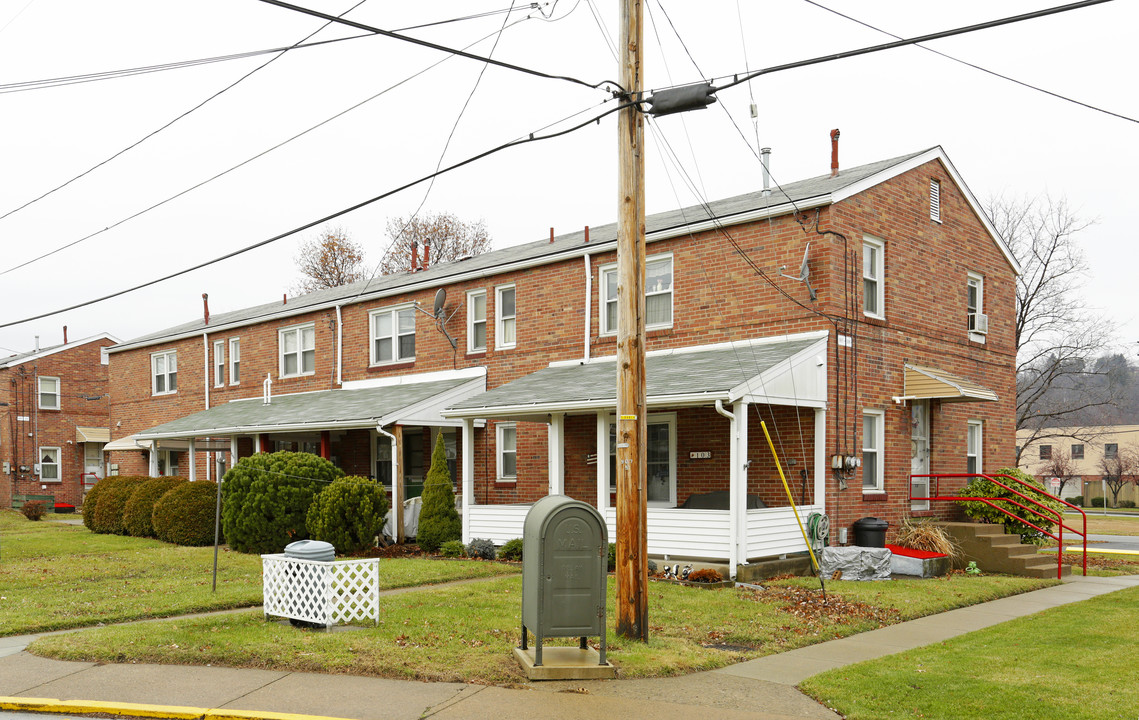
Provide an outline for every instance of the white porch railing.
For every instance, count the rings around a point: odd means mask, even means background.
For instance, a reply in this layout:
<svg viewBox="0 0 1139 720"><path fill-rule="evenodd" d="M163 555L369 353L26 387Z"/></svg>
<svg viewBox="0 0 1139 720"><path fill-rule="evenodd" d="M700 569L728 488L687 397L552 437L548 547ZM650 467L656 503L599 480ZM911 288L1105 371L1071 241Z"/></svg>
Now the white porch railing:
<svg viewBox="0 0 1139 720"><path fill-rule="evenodd" d="M648 519L647 536L649 555L728 561L730 557L731 543L729 512L725 510L697 510L650 507L647 512ZM767 557L807 551L791 507L747 510L746 545L748 558ZM532 505L526 504L507 505L476 505L470 507L470 537L463 539L485 538L499 544L522 536L524 518ZM611 543L616 536L616 510L610 506L604 514ZM811 512L820 511L815 505L797 508L803 523Z"/></svg>
<svg viewBox="0 0 1139 720"><path fill-rule="evenodd" d="M368 618L378 625L379 613L379 559L361 559L324 562L288 557L282 554L267 554L261 556L263 563L263 595L265 616L277 616L330 626Z"/></svg>

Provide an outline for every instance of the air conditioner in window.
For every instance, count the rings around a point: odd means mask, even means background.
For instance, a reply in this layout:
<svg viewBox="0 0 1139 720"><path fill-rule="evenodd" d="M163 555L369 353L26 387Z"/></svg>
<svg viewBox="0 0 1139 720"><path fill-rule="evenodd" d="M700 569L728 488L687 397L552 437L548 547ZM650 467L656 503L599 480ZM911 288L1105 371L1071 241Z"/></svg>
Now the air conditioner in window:
<svg viewBox="0 0 1139 720"><path fill-rule="evenodd" d="M980 334L987 334L988 330L988 315L981 313L969 313L969 327L970 331Z"/></svg>

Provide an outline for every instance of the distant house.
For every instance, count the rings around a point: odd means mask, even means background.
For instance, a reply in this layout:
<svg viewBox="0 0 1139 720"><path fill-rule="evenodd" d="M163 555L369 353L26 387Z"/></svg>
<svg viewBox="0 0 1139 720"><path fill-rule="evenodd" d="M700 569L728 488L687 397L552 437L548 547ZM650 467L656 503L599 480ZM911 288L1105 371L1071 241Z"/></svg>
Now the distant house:
<svg viewBox="0 0 1139 720"><path fill-rule="evenodd" d="M20 506L27 498L80 506L85 488L104 476L103 446L110 440L106 350L119 341L113 335L103 334L50 347L39 348L0 359L0 507Z"/></svg>
<svg viewBox="0 0 1139 720"><path fill-rule="evenodd" d="M864 515L887 519L893 532L906 517L946 516L947 506L923 500L934 487L945 495L959 480L931 481L930 474L977 472L1010 464L1014 456L1014 295L1017 264L940 146L760 192L648 216L646 266L649 553L723 561L733 568L756 559L806 550L761 425L769 430L800 512L830 517L830 543L853 541L846 531ZM215 477L238 457L266 450L307 450L328 457L347 472L375 476L399 499L418 493L435 438L442 435L463 502L464 538L519 538L528 506L548 493L565 493L598 507L613 531L616 316L616 228L608 225L256 307L201 318L126 342L111 350L111 461L127 471Z"/></svg>
<svg viewBox="0 0 1139 720"><path fill-rule="evenodd" d="M1029 430L1022 430L1017 432L1017 446L1022 448L1019 463L1021 469L1041 479L1049 486L1056 484L1062 485L1062 497L1082 496L1086 502L1095 497L1107 497L1109 506L1115 495L1105 483L1104 476L1119 476L1122 470L1123 483L1118 495L1119 501L1139 502L1139 490L1132 481L1139 475L1139 425L1112 425L1108 426L1047 428L1043 434Z"/></svg>

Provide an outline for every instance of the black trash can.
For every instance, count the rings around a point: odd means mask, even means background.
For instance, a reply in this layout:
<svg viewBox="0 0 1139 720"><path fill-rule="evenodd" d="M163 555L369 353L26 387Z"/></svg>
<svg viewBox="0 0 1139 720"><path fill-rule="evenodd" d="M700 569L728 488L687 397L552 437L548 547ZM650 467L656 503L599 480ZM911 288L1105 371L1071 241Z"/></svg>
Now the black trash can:
<svg viewBox="0 0 1139 720"><path fill-rule="evenodd" d="M872 517L865 517L853 523L854 533L854 545L862 547L872 547L881 548L885 547L885 537L888 526L887 521Z"/></svg>

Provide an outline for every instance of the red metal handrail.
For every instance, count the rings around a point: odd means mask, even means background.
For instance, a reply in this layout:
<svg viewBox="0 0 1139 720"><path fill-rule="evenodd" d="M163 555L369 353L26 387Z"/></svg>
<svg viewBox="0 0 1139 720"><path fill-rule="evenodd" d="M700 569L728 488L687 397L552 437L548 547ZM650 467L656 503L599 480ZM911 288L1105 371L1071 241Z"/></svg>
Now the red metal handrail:
<svg viewBox="0 0 1139 720"><path fill-rule="evenodd" d="M1064 548L1063 533L1065 529L1082 537L1083 545L1083 574L1087 576L1087 526L1086 513L1080 508L1031 484L1012 476L1004 474L988 475L978 473L966 474L922 474L910 475L910 501L975 501L983 503L1009 517L1014 518L1058 542L1057 558L1058 566L1057 571L1058 579L1062 579L1063 557ZM998 497L940 496L940 482L941 478L954 479L970 479L980 477L988 480L1045 511L1033 508L1011 499ZM1062 513L1019 491L997 480L998 477L1017 483L1073 509L1082 515L1083 532L1064 524ZM1010 503L1038 517L1054 521L1058 527L1058 536L998 505L994 501ZM926 478L932 480L930 484L934 491L927 491L928 497L913 497L913 482L914 478Z"/></svg>

